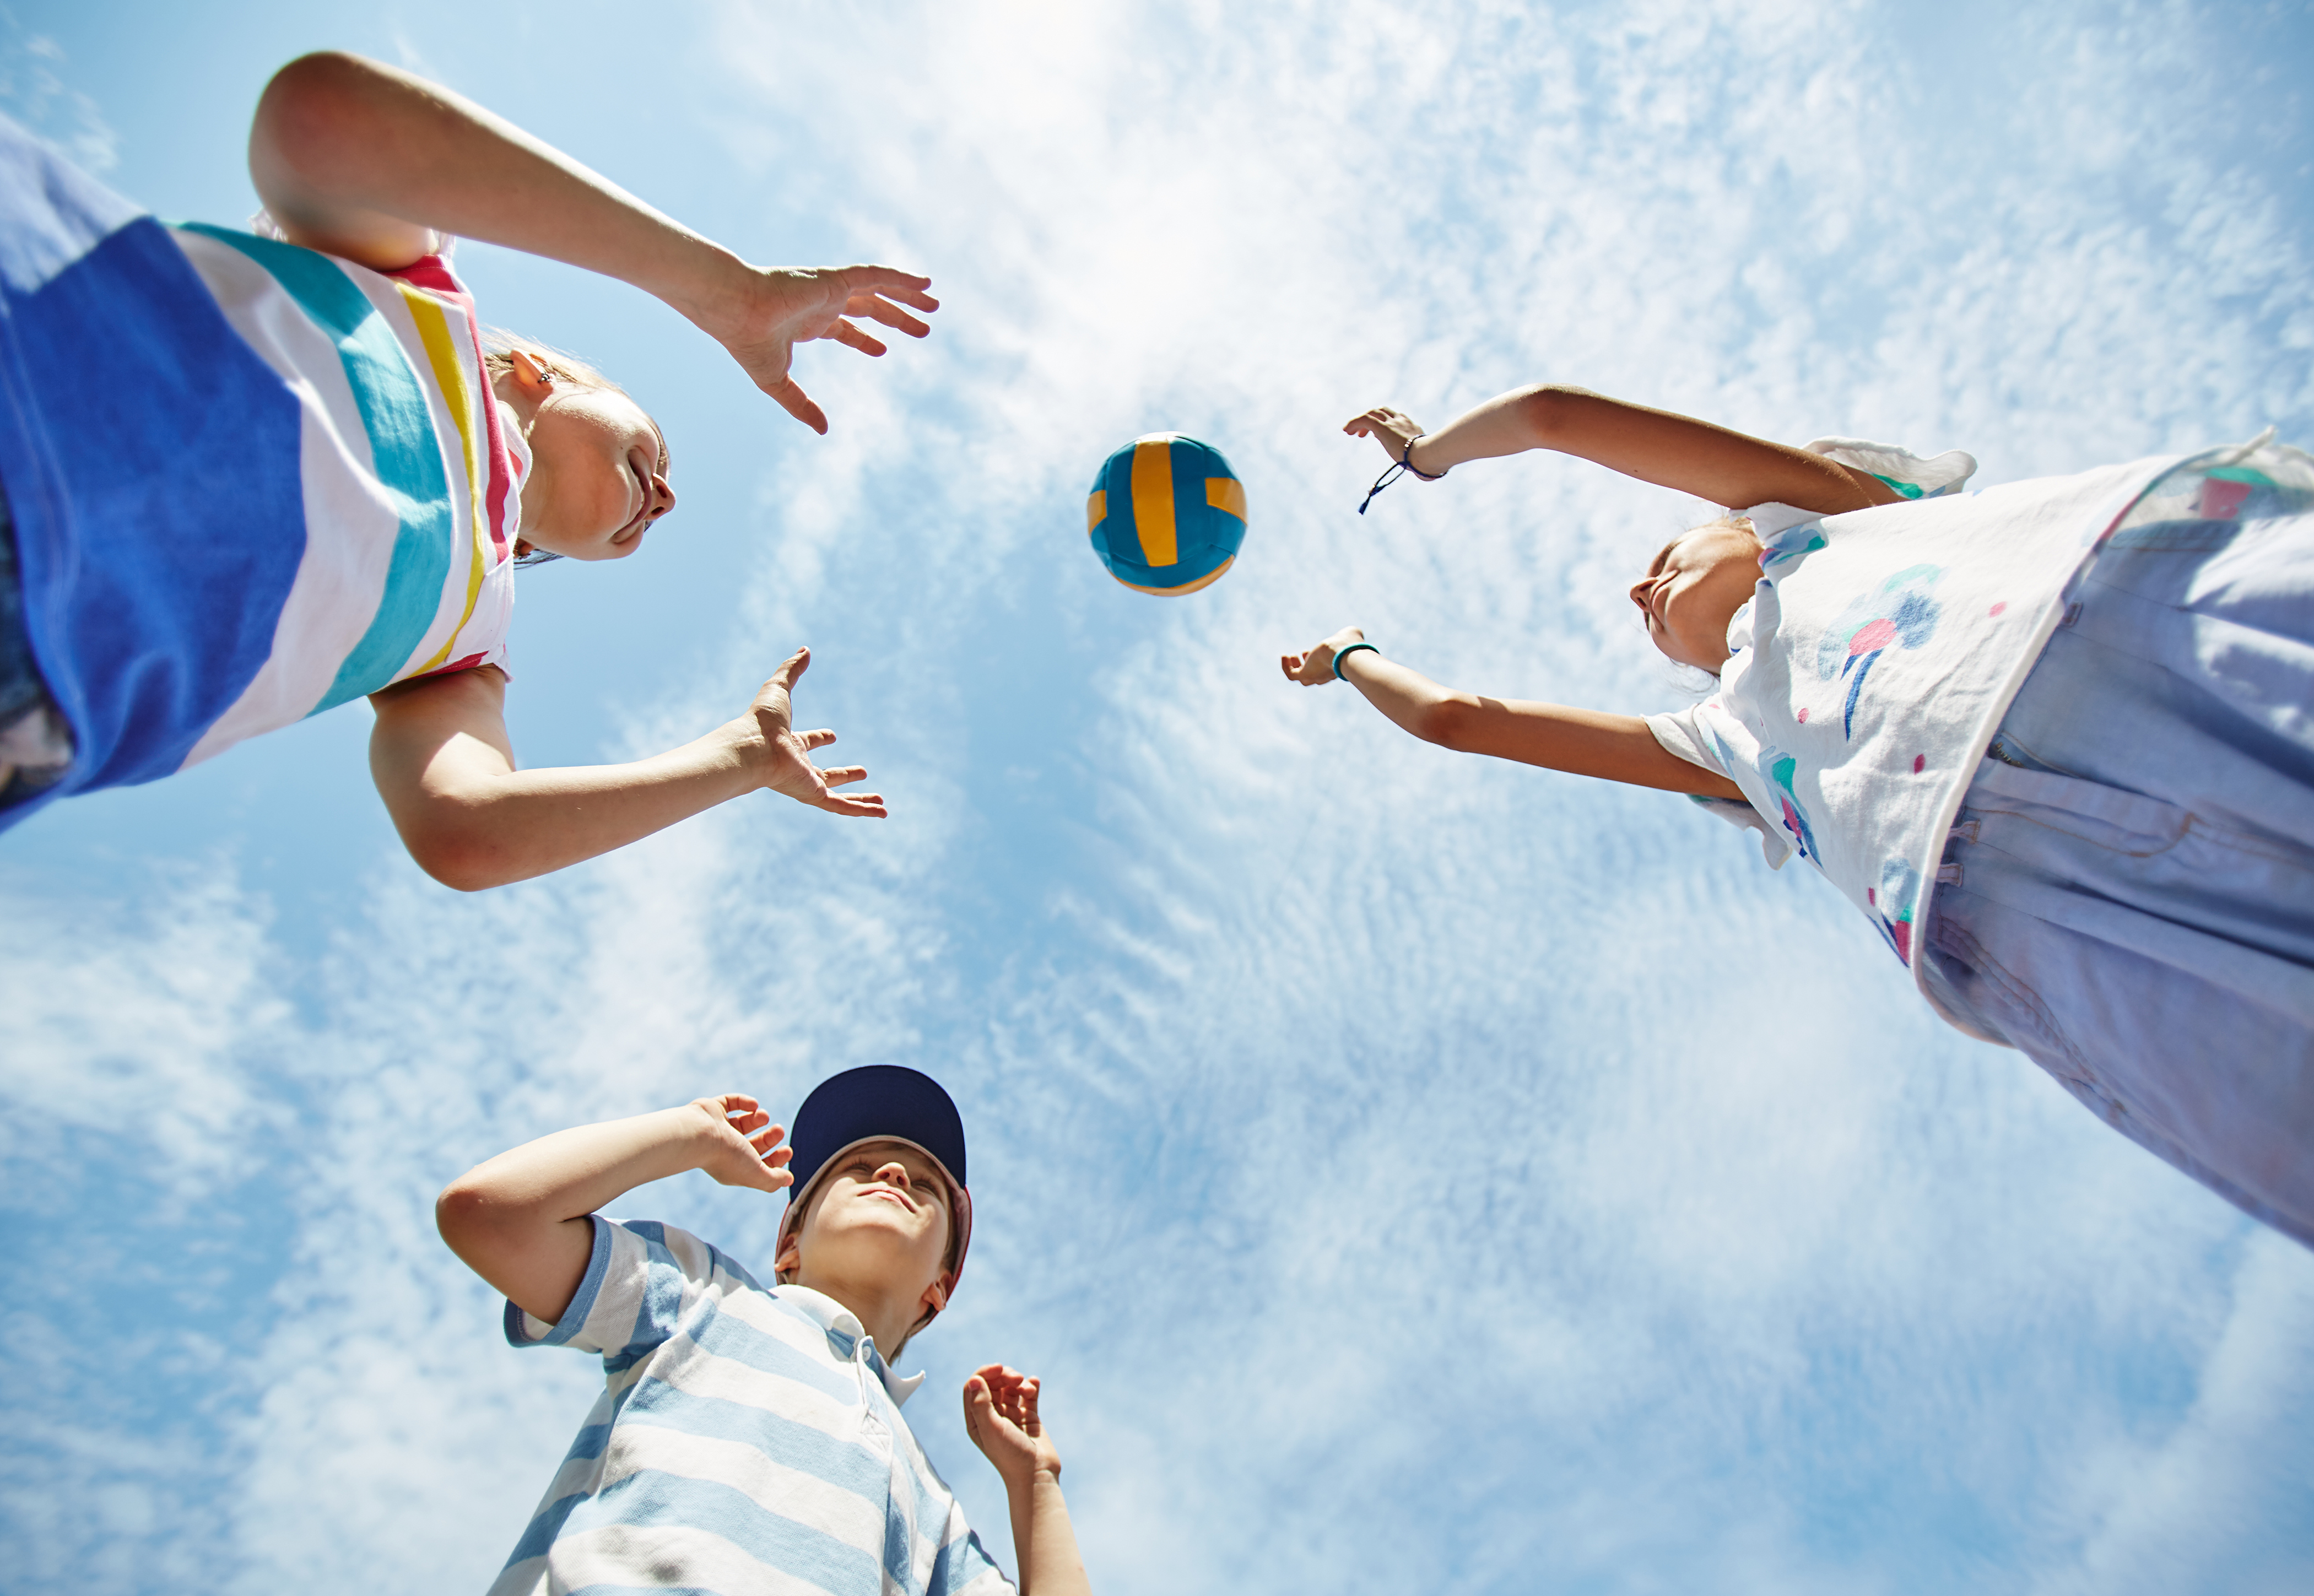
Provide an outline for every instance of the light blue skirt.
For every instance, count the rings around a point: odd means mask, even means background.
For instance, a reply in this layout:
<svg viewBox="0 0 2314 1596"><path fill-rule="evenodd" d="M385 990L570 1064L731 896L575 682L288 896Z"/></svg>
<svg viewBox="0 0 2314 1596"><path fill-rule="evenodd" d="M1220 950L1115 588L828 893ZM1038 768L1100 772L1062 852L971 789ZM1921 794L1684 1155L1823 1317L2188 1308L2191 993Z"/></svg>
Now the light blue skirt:
<svg viewBox="0 0 2314 1596"><path fill-rule="evenodd" d="M2202 470L2202 484L2165 482L2129 517L2074 586L2066 617L2013 704L1966 798L1943 860L1924 939L1923 979L1942 1003L2028 1054L2109 1124L2275 1229L2314 1248L2314 493L2252 471Z"/></svg>

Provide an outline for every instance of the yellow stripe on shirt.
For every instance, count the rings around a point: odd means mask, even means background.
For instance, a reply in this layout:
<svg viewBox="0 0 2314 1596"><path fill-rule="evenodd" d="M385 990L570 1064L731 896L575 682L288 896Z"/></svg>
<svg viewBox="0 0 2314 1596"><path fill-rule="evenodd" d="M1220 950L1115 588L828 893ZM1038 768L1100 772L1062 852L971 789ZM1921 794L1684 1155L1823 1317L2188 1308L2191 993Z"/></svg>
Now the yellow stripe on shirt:
<svg viewBox="0 0 2314 1596"><path fill-rule="evenodd" d="M458 355L444 307L433 296L403 282L395 282L417 328L438 386L449 406L462 439L467 485L467 513L472 554L465 606L459 622L438 650L415 674L420 675L438 667L451 657L457 639L473 617L488 569L485 518L479 484L487 472L479 454L487 433L475 409L476 394Z"/></svg>

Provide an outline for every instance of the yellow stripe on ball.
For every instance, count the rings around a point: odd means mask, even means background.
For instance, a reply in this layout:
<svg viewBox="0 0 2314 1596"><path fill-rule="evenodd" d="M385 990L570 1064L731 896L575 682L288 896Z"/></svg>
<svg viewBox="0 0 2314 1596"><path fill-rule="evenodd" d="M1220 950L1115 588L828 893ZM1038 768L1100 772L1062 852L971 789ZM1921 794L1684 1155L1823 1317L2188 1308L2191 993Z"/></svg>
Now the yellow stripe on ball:
<svg viewBox="0 0 2314 1596"><path fill-rule="evenodd" d="M1205 483L1206 496L1208 506L1235 516L1242 521L1248 519L1246 495L1241 482L1231 477L1207 477Z"/></svg>
<svg viewBox="0 0 2314 1596"><path fill-rule="evenodd" d="M1131 472L1132 508L1144 560L1147 565L1156 568L1170 567L1179 561L1170 436L1141 440L1135 444Z"/></svg>
<svg viewBox="0 0 2314 1596"><path fill-rule="evenodd" d="M1088 502L1087 523L1089 534L1096 529L1107 516L1106 489L1097 489L1091 492Z"/></svg>

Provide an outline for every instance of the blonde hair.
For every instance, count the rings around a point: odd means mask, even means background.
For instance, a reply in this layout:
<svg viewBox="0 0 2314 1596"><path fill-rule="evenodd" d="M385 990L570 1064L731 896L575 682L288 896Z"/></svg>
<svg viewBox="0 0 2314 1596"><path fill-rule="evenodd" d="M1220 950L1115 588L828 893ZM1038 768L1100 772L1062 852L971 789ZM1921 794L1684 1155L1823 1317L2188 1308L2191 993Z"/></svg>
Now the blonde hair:
<svg viewBox="0 0 2314 1596"><path fill-rule="evenodd" d="M581 387L626 393L624 388L588 362L576 355L502 328L487 327L482 330L483 363L488 377L493 381L512 370L512 355L521 353L550 378Z"/></svg>

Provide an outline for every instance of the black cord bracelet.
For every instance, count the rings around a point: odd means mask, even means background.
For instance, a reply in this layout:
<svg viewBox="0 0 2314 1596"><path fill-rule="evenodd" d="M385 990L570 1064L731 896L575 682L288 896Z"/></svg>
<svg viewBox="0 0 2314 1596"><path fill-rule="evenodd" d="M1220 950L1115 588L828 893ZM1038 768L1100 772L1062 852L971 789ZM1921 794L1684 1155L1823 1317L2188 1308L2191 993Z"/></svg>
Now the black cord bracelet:
<svg viewBox="0 0 2314 1596"><path fill-rule="evenodd" d="M1374 497L1403 473L1409 472L1426 482L1442 480L1448 472L1426 473L1411 463L1411 449L1426 434L1409 439L1402 448L1400 461L1385 470L1372 486L1358 507L1358 513L1363 516Z"/></svg>

